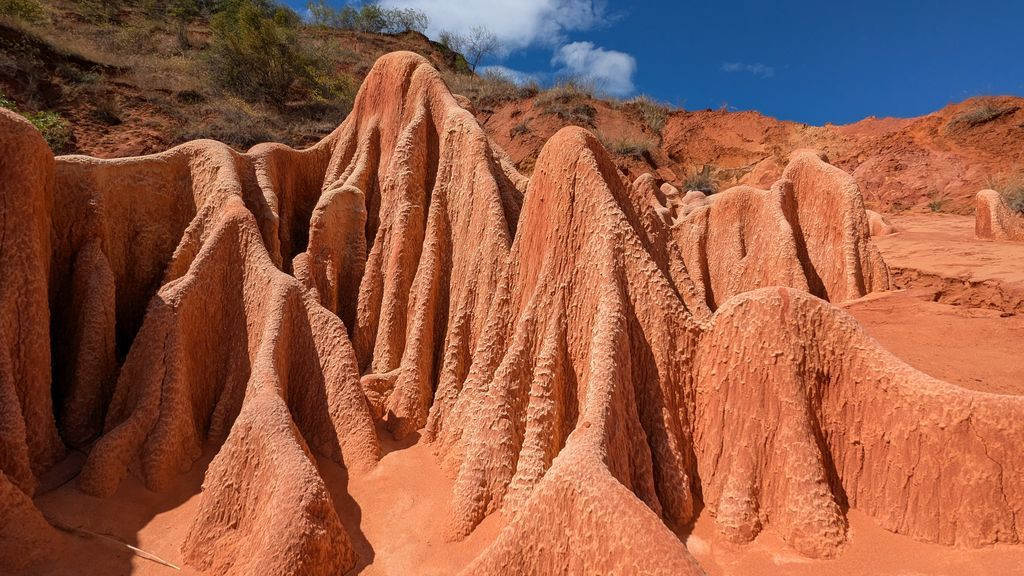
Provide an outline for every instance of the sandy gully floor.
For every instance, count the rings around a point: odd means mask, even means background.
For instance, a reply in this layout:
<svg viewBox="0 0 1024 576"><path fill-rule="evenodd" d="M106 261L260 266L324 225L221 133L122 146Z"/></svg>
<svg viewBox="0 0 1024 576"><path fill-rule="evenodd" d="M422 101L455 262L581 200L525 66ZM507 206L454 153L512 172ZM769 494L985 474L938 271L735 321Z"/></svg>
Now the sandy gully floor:
<svg viewBox="0 0 1024 576"><path fill-rule="evenodd" d="M909 364L930 375L972 389L1003 394L1024 394L1024 363L1020 359L1020 343L1024 341L1024 314L1004 309L1007 294L1024 293L1024 244L975 241L972 219L957 216L923 215L892 218L901 233L876 239L889 265L900 272L906 289L869 296L843 305L873 338ZM428 446L414 438L399 444L380 431L384 456L377 468L361 478L349 479L344 469L326 458L317 462L361 560L353 573L372 575L455 574L492 542L507 520L499 513L491 515L469 538L457 543L445 538L445 521L452 485ZM111 499L96 499L80 493L72 480L84 457L77 453L44 477L37 503L53 523L103 536L65 533L45 573L59 575L196 574L182 563L180 546L196 513L203 475L217 448L214 444L171 490L155 495L130 477ZM750 545L736 545L720 539L710 515L702 515L684 542L710 575L958 575L1007 576L1024 573L1024 547L996 546L971 550L923 543L884 530L854 509L849 512L851 539L839 557L829 560L812 560L795 553L769 527ZM951 290L961 290L954 305L946 302ZM976 283L998 288L1002 296L997 297ZM179 572L156 560L182 566ZM133 552L125 543L146 552Z"/></svg>
<svg viewBox="0 0 1024 576"><path fill-rule="evenodd" d="M886 216L899 232L888 236L877 237L873 239L880 249L887 264L892 268L910 268L926 273L974 281L993 281L1011 285L1024 283L1024 243L1018 242L977 240L974 235L974 217L939 214L927 215Z"/></svg>
<svg viewBox="0 0 1024 576"><path fill-rule="evenodd" d="M871 295L844 305L870 335L901 359L929 375L972 389L1003 394L1024 394L1024 362L1020 357L1020 343L1024 341L1024 315L1019 310L1018 298L1024 298L1024 243L977 240L974 236L974 218L939 214L890 217L899 233L875 239L890 267L901 274L899 281L905 285L905 290Z"/></svg>
<svg viewBox="0 0 1024 576"><path fill-rule="evenodd" d="M350 482L342 468L322 458L318 463L332 493L332 498L361 558L353 574L378 575L408 575L455 574L491 542L506 522L500 513L490 516L468 539L454 544L444 538L444 520L451 484L440 468L427 444L384 442L385 455L377 469L357 481ZM114 540L67 535L45 574L89 576L131 574L154 575L197 574L182 564L179 548L198 505L198 494L203 471L214 453L213 446L176 487L166 493L153 494L134 481L128 479L114 497L101 500L84 495L70 483L36 498L41 509L52 519L68 526L80 527L135 546L166 561L183 567L180 572L134 553ZM711 516L702 514L690 534L681 537L710 576L781 575L890 575L894 576L953 575L1007 576L1019 573L1024 563L1024 547L996 546L980 549L962 549L918 542L879 528L870 518L850 510L851 540L839 557L829 560L812 560L797 554L768 527L751 545L735 545L719 537ZM74 457L65 468L63 475L73 474ZM48 479L58 482L59 473Z"/></svg>
<svg viewBox="0 0 1024 576"><path fill-rule="evenodd" d="M505 523L501 513L492 514L465 541L452 542L445 538L444 523L452 483L438 465L429 445L416 442L417 436L402 444L389 440L390 435L381 431L383 457L378 466L366 476L351 481L342 467L325 458L318 458L321 474L328 484L336 508L361 559L352 574L381 575L424 575L457 573L493 540ZM217 449L213 445L172 490L156 495L130 476L111 499L93 498L79 491L72 480L84 457L75 454L45 477L36 503L52 523L101 535L65 534L44 573L55 575L188 575L198 573L183 564L180 549L197 509L204 472ZM160 563L157 559L181 567L180 571ZM132 552L125 544L139 548L143 553ZM144 558L146 552L156 558Z"/></svg>
<svg viewBox="0 0 1024 576"><path fill-rule="evenodd" d="M912 366L934 377L971 389L1003 394L1024 395L1024 361L1021 357L1021 345L1024 341L1024 315L1006 315L998 310L947 305L930 301L932 290L911 289L871 296L849 303L845 306L871 336L878 340L884 347Z"/></svg>

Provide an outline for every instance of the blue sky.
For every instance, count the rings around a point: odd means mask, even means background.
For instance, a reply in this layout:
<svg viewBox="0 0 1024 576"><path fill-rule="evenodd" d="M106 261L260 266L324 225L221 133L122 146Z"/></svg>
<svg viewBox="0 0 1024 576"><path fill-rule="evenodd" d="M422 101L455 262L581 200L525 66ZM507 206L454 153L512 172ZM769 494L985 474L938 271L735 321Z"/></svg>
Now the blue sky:
<svg viewBox="0 0 1024 576"><path fill-rule="evenodd" d="M623 2L594 0L381 0L384 5L420 8L432 19L428 35L435 37L440 30L464 31L475 25L485 25L499 36L507 50L483 64L501 67L510 74L549 83L562 76L587 76L611 95L623 97L641 93L689 109L713 108L752 109L780 118L815 124L851 122L868 116L915 116L970 97L988 94L1024 94L1024 0L936 0L796 1L732 0L728 2L660 1ZM288 0L297 9L305 6L304 0Z"/></svg>

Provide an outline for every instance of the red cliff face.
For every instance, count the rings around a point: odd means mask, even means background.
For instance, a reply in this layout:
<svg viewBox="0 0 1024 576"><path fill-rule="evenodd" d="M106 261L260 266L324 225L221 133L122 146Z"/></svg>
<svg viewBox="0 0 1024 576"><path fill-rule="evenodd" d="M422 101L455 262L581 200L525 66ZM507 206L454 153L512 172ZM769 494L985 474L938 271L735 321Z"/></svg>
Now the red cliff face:
<svg viewBox="0 0 1024 576"><path fill-rule="evenodd" d="M402 438L421 433L454 480L446 521L436 527L447 538L462 539L498 510L509 522L464 570L466 574L628 573L701 574L677 533L704 508L727 538L746 543L770 525L798 552L819 558L838 554L849 537L844 511L859 508L889 530L932 542L973 546L1019 542L1024 519L1024 398L972 392L925 376L881 349L846 313L831 304L889 288L889 272L873 242L857 182L813 153L798 153L770 191L741 186L707 199L685 199L647 177L627 184L595 136L580 128L562 129L544 145L530 179L521 176L424 59L409 52L381 57L367 78L350 116L332 135L306 151L261 144L243 155L213 141L196 141L153 156L112 160L52 156L28 125L1 111L0 174L0 323L0 525L27 528L0 541L0 566L28 562L52 534L30 499L37 479L70 445L89 452L76 484L89 495L110 496L130 473L155 492L167 489L213 441L218 446L181 551L189 568L212 574L338 574L357 564L357 549L336 511L316 456L336 461L354 478L373 471L382 455L377 430Z"/></svg>

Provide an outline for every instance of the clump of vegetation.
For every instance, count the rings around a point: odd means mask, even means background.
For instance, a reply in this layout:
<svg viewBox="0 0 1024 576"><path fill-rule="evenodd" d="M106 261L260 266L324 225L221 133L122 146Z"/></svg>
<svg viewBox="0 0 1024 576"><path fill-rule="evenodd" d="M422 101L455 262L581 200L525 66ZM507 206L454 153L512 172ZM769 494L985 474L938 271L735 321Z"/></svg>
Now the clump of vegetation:
<svg viewBox="0 0 1024 576"><path fill-rule="evenodd" d="M66 150L71 141L72 135L69 125L57 112L49 111L44 111L26 115L27 119L40 131L54 153L60 153Z"/></svg>
<svg viewBox="0 0 1024 576"><path fill-rule="evenodd" d="M42 135L54 153L65 152L72 140L72 133L68 124L56 111L44 111L32 113L23 113L19 111L14 101L0 94L0 107L20 114L28 120Z"/></svg>
<svg viewBox="0 0 1024 576"><path fill-rule="evenodd" d="M1001 187L1001 195L1009 208L1013 211L1024 215L1024 176L1012 180L1007 184Z"/></svg>
<svg viewBox="0 0 1024 576"><path fill-rule="evenodd" d="M670 106L657 101L645 95L640 95L622 103L622 107L628 110L635 112L652 132L660 136L671 111Z"/></svg>
<svg viewBox="0 0 1024 576"><path fill-rule="evenodd" d="M213 17L210 24L213 36L208 55L208 62L212 77L227 91L250 101L259 101L281 106L287 101L295 85L312 83L315 60L302 49L297 32L299 18L294 12L269 0L226 0L222 10Z"/></svg>
<svg viewBox="0 0 1024 576"><path fill-rule="evenodd" d="M45 22L47 18L47 14L42 4L37 0L0 0L0 16L11 18L35 24L39 24Z"/></svg>
<svg viewBox="0 0 1024 576"><path fill-rule="evenodd" d="M520 135L526 134L530 132L529 124L529 120L527 119L520 122L513 127L510 132L510 137L513 138Z"/></svg>
<svg viewBox="0 0 1024 576"><path fill-rule="evenodd" d="M595 126L596 109L588 101L593 98L593 86L575 79L569 79L539 94L535 102L541 114L553 115L567 123L591 128Z"/></svg>
<svg viewBox="0 0 1024 576"><path fill-rule="evenodd" d="M950 127L973 127L987 123L1008 114L1015 112L1020 107L1009 105L1000 105L996 100L986 99L979 102L971 108L959 114L950 121Z"/></svg>
<svg viewBox="0 0 1024 576"><path fill-rule="evenodd" d="M307 3L311 24L319 26L374 33L399 34L410 30L423 33L429 25L429 19L423 11L410 8L383 8L374 3L365 3L358 9L348 4L340 9L334 9L323 0L315 0Z"/></svg>
<svg viewBox="0 0 1024 576"><path fill-rule="evenodd" d="M946 202L946 198L942 194L937 191L932 191L929 195L930 200L928 204L929 211L936 213L941 212Z"/></svg>
<svg viewBox="0 0 1024 576"><path fill-rule="evenodd" d="M112 93L106 96L108 97L98 99L92 112L93 117L102 122L111 126L123 123L121 118L122 112L117 99Z"/></svg>
<svg viewBox="0 0 1024 576"><path fill-rule="evenodd" d="M647 140L634 138L625 138L616 140L603 140L603 143L608 150L620 155L638 158L643 158L649 154L653 146L651 142Z"/></svg>
<svg viewBox="0 0 1024 576"><path fill-rule="evenodd" d="M516 101L535 96L539 91L539 87L536 82L520 85L506 75L496 70L488 70L479 76L463 74L445 74L445 80L451 92L465 96L473 102L479 109L490 109L504 102Z"/></svg>
<svg viewBox="0 0 1024 576"><path fill-rule="evenodd" d="M176 139L184 141L205 138L215 139L240 150L246 150L256 144L273 140L279 128L273 116L263 113L257 108L242 101L229 98L204 107L202 115L209 119L198 123L186 123L176 134Z"/></svg>
<svg viewBox="0 0 1024 576"><path fill-rule="evenodd" d="M681 190L684 192L692 190L699 191L707 195L715 194L718 190L718 186L712 175L714 167L710 165L704 165L701 170L695 172L690 175L683 181Z"/></svg>

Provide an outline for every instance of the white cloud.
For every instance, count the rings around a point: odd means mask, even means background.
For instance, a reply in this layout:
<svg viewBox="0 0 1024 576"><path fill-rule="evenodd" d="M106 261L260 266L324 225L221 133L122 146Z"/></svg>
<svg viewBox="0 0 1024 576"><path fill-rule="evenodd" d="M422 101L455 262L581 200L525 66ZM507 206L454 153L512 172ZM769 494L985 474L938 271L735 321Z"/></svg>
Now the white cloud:
<svg viewBox="0 0 1024 576"><path fill-rule="evenodd" d="M761 78L769 78L774 76L776 68L760 63L727 62L722 64L722 71L733 73L738 72L748 73Z"/></svg>
<svg viewBox="0 0 1024 576"><path fill-rule="evenodd" d="M593 82L598 90L616 96L626 96L634 91L632 77L636 69L636 59L627 53L597 47L592 42L574 42L560 47L555 53L551 61L552 66L561 66L561 74L586 79Z"/></svg>
<svg viewBox="0 0 1024 576"><path fill-rule="evenodd" d="M481 75L486 75L490 73L496 74L509 79L518 85L528 84L534 82L541 84L544 80L545 74L518 70L499 65L491 65L487 66L480 66L477 72Z"/></svg>
<svg viewBox="0 0 1024 576"><path fill-rule="evenodd" d="M484 1L466 0L461 1L445 0L381 0L381 6L396 8L415 8L423 11L429 18L428 36L435 38L442 31L465 33L475 26L482 26L493 32L502 44L505 53L537 45L555 46L565 41L567 31L588 30L606 21L605 8L606 0L488 0Z"/></svg>

